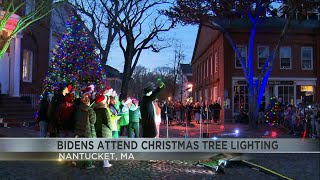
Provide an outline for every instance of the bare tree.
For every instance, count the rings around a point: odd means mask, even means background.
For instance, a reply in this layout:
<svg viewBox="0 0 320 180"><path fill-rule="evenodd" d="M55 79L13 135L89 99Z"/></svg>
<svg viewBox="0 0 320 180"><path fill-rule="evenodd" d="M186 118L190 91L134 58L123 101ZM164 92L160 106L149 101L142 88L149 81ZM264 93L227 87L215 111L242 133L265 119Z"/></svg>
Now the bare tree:
<svg viewBox="0 0 320 180"><path fill-rule="evenodd" d="M52 0L37 0L39 1L35 1L34 8L31 8L29 13L27 14L21 15L19 20L17 23L15 28L6 36L1 36L0 43L1 47L0 52L0 59L7 50L9 46L12 39L20 32L25 29L33 23L43 18L49 14L51 13L52 9L60 5L62 1L59 1L53 5L52 4ZM9 20L11 16L21 11L26 5L25 1L9 0L8 1L4 1L4 3L0 3L0 5L2 9L5 13L4 14L0 16L0 31L2 34L2 31L5 27Z"/></svg>
<svg viewBox="0 0 320 180"><path fill-rule="evenodd" d="M139 99L143 98L142 97L142 91L144 87L145 83L145 82L150 80L150 78L152 79L150 71L145 67L143 66L137 66L134 71L132 77L130 81L130 87L134 87L135 88L130 88L129 93L129 95Z"/></svg>
<svg viewBox="0 0 320 180"><path fill-rule="evenodd" d="M185 59L185 57L183 45L180 41L175 41L174 50L174 58L172 62L173 71L174 79L174 83L175 85L172 92L172 97L175 98L176 96L177 89L177 85L179 78L178 76L181 75L182 74L180 66L184 61ZM182 79L182 77L180 76L180 82Z"/></svg>
<svg viewBox="0 0 320 180"><path fill-rule="evenodd" d="M112 18L117 18L117 26L120 27L119 36L119 44L124 56L124 64L122 84L120 99L125 98L127 94L129 82L134 70L137 65L138 61L143 50L150 49L154 52L158 52L162 49L168 47L168 44L164 45L165 40L159 36L163 32L168 31L175 26L175 21L171 21L166 17L158 13L155 15L154 11L162 5L169 2L162 0L144 0L146 1L134 0L129 1L127 0L120 0L121 4L129 3L120 15L118 16L110 11L108 15Z"/></svg>
<svg viewBox="0 0 320 180"><path fill-rule="evenodd" d="M249 99L249 122L250 128L256 128L256 122L267 83L276 61L276 55L282 42L284 41L294 15L298 13L304 14L308 14L308 12L320 7L320 1L316 0L250 0L246 1L234 0L192 0L186 1L176 0L176 3L169 11L163 12L173 19L178 20L183 24L196 24L218 30L224 34L226 40L235 52L236 56L240 63L245 77L248 83ZM255 37L257 29L268 17L267 15L277 17L278 12L283 12L289 17L284 20L281 33L272 51L262 67L262 71L256 74L257 78L256 80L253 64L253 53ZM248 55L247 62L241 55L234 40L230 35L227 26L233 21L239 19L243 19L245 16L251 27L248 46ZM274 6L274 3L279 3L283 6Z"/></svg>
<svg viewBox="0 0 320 180"><path fill-rule="evenodd" d="M129 5L129 1L113 0L115 1L103 0L94 0L96 1L88 0L68 0L74 7L82 16L85 21L85 23L89 30L89 34L93 41L96 46L100 52L100 58L104 67L108 60L110 50L114 41L115 41L120 30L120 25L124 20L122 16L122 19L117 19L117 17L120 17L124 10L128 8Z"/></svg>

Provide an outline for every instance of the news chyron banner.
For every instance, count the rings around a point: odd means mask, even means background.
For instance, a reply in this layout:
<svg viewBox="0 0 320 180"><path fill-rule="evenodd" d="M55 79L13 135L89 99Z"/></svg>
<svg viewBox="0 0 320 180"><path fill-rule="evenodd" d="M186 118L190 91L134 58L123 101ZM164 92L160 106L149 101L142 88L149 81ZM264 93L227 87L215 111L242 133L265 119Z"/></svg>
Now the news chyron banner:
<svg viewBox="0 0 320 180"><path fill-rule="evenodd" d="M320 153L319 140L305 139L281 138L277 139L245 138L198 139L154 138L120 139L86 138L0 138L0 160L4 161L8 161L12 160L17 161L21 160L42 161L59 161L96 160L198 160L210 158L213 154L220 153Z"/></svg>

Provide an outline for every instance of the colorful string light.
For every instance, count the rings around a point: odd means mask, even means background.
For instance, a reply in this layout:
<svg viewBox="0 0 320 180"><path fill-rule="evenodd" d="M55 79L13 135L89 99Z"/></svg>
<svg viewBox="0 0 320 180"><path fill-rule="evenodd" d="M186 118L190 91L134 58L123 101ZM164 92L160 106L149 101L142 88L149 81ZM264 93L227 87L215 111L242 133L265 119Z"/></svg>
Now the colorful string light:
<svg viewBox="0 0 320 180"><path fill-rule="evenodd" d="M96 52L96 47L92 42L88 34L88 30L81 20L78 14L71 14L68 21L66 23L66 30L62 36L61 40L59 40L56 48L53 52L53 56L50 64L48 72L44 81L44 91L51 92L53 87L57 87L61 84L69 85L70 84L75 88L79 88L84 87L90 84L94 84L98 89L103 89L106 85L106 76L103 69L98 55Z"/></svg>

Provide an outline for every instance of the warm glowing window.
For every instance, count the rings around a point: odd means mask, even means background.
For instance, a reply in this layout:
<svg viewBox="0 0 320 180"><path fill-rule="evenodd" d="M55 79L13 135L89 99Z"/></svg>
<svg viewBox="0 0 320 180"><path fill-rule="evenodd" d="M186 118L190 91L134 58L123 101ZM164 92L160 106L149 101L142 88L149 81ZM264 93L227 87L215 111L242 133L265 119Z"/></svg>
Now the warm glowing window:
<svg viewBox="0 0 320 180"><path fill-rule="evenodd" d="M24 82L32 82L32 72L33 56L33 52L29 50L23 50L23 74L22 72L23 77L22 77Z"/></svg>
<svg viewBox="0 0 320 180"><path fill-rule="evenodd" d="M301 86L301 92L313 92L313 86Z"/></svg>

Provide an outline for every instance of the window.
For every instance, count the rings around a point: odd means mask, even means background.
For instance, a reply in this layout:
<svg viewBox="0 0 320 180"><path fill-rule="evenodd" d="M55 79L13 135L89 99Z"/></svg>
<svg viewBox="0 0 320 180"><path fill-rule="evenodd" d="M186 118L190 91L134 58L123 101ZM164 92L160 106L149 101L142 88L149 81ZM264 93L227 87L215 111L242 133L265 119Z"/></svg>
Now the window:
<svg viewBox="0 0 320 180"><path fill-rule="evenodd" d="M242 45L241 46L237 46L238 49L240 53L243 60L244 60L246 65L247 65L247 47ZM242 68L241 64L236 54L235 55L235 63L236 61L235 66L237 68Z"/></svg>
<svg viewBox="0 0 320 180"><path fill-rule="evenodd" d="M215 73L219 72L218 71L218 52L215 52Z"/></svg>
<svg viewBox="0 0 320 180"><path fill-rule="evenodd" d="M29 50L23 50L23 70L22 75L23 75L22 79L23 77L23 82L32 82L32 70L33 56L33 52Z"/></svg>
<svg viewBox="0 0 320 180"><path fill-rule="evenodd" d="M244 86L242 85L240 86L234 86L234 111L235 113L239 113L241 111L248 112L249 107L248 94L248 86Z"/></svg>
<svg viewBox="0 0 320 180"><path fill-rule="evenodd" d="M263 68L264 65L269 56L269 47L267 46L259 46L258 49L258 68Z"/></svg>
<svg viewBox="0 0 320 180"><path fill-rule="evenodd" d="M280 50L280 69L291 69L291 48L289 47L281 47Z"/></svg>
<svg viewBox="0 0 320 180"><path fill-rule="evenodd" d="M302 69L305 70L312 70L313 68L313 48L311 47L302 47L301 50L301 59Z"/></svg>
<svg viewBox="0 0 320 180"><path fill-rule="evenodd" d="M34 11L35 11L35 0L26 0L25 14L27 15Z"/></svg>
<svg viewBox="0 0 320 180"><path fill-rule="evenodd" d="M278 86L278 98L279 102L283 103L284 104L294 104L294 86Z"/></svg>
<svg viewBox="0 0 320 180"><path fill-rule="evenodd" d="M202 77L202 81L205 77L205 69L206 71L205 67L205 63L203 61L202 66L202 70L203 74Z"/></svg>
<svg viewBox="0 0 320 180"><path fill-rule="evenodd" d="M218 98L217 91L217 87L214 87L213 92L213 98L214 102L217 101L217 96Z"/></svg>

